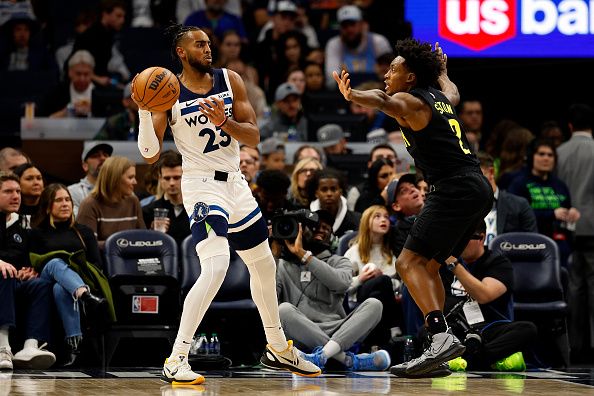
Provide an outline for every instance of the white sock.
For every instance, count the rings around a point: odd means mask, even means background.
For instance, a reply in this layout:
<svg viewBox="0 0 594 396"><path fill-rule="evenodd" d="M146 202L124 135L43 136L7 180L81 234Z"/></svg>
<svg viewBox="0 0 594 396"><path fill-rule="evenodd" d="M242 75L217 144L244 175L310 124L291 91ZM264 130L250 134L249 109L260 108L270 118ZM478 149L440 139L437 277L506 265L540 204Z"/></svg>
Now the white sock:
<svg viewBox="0 0 594 396"><path fill-rule="evenodd" d="M174 359L180 355L188 355L193 337L203 317L223 282L229 265L229 255L219 255L201 260L201 274L186 297L184 304L178 332L170 357L170 359Z"/></svg>
<svg viewBox="0 0 594 396"><path fill-rule="evenodd" d="M323 352L326 357L329 358L333 357L341 352L342 352L340 345L335 341L331 340L327 342L327 343L323 348Z"/></svg>
<svg viewBox="0 0 594 396"><path fill-rule="evenodd" d="M264 240L265 248L261 245L253 249L267 249L267 254L254 260L251 257L250 251L237 251L238 254L246 264L250 274L250 285L252 298L258 309L264 328L267 341L274 350L279 352L285 350L288 346L286 338L280 322L276 289L276 264L268 246L268 242Z"/></svg>
<svg viewBox="0 0 594 396"><path fill-rule="evenodd" d="M1 326L0 329L0 348L4 347L10 350L9 337L9 327L7 326Z"/></svg>
<svg viewBox="0 0 594 396"><path fill-rule="evenodd" d="M35 339L26 339L24 343L23 349L28 348L33 348L37 349L38 347L38 341Z"/></svg>

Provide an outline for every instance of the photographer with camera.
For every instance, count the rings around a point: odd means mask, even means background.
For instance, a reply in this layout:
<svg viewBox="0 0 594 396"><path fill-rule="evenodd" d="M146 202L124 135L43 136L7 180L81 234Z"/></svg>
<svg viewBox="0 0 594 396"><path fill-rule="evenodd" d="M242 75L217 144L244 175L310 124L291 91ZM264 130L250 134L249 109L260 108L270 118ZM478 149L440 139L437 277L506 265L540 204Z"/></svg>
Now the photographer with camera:
<svg viewBox="0 0 594 396"><path fill-rule="evenodd" d="M513 268L511 263L505 256L494 254L485 248L486 226L485 222L480 222L462 254L458 260L441 268L440 273L446 294L444 313L454 333L466 346L466 351L462 358L466 360L468 365L474 369L494 369L502 371L522 371L526 368L522 352L527 350L531 342L536 339L537 330L532 322L523 321L513 322L512 290L513 286ZM464 361L459 358L450 362L450 368L455 370L465 366Z"/></svg>
<svg viewBox="0 0 594 396"><path fill-rule="evenodd" d="M389 354L384 349L371 353L354 354L348 351L355 343L363 341L379 322L382 315L382 303L374 298L367 299L347 316L342 304L345 294L351 283L352 273L352 263L342 256L332 255L329 250L334 218L329 212L322 210L314 212L303 209L297 211L287 212L272 219L272 237L275 244L283 243L285 247L283 257L278 259L277 274L277 291L280 304L279 309L281 322L288 335L292 337L297 345L311 353L303 353L301 357L323 368L331 357L344 365L349 370L362 370L379 371L386 370L391 362Z"/></svg>

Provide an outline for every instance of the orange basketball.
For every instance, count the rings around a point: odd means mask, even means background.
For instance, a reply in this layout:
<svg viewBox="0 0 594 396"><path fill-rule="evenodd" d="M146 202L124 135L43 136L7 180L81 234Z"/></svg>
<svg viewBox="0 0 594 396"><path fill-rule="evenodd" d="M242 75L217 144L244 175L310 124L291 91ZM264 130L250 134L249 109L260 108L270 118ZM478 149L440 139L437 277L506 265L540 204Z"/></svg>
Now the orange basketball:
<svg viewBox="0 0 594 396"><path fill-rule="evenodd" d="M180 87L178 79L172 72L165 68L161 67L151 67L146 69L136 76L132 83L132 91L136 100L141 103L141 106L150 111L157 111L162 112L170 110L179 97L180 91Z"/></svg>

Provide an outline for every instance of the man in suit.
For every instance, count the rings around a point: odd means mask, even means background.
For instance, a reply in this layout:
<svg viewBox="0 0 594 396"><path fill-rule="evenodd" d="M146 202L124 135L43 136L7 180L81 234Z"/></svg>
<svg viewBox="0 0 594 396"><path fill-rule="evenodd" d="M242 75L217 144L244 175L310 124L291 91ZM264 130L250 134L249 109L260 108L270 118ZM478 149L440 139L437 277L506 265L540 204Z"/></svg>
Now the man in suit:
<svg viewBox="0 0 594 396"><path fill-rule="evenodd" d="M571 361L591 358L591 350L594 346L594 194L594 141L592 137L592 123L593 113L592 108L584 104L575 104L570 107L568 120L569 124L569 129L572 133L571 139L557 148L558 160L557 169L559 178L563 180L568 186L573 204L580 212L581 216L576 224L575 235L575 247L572 264L569 268L569 282L570 332L571 348L573 355Z"/></svg>
<svg viewBox="0 0 594 396"><path fill-rule="evenodd" d="M526 199L506 192L498 189L495 182L493 160L491 156L483 152L479 152L477 156L480 161L480 166L483 174L489 181L493 189L495 198L493 208L485 218L487 229L485 241L486 246L495 237L500 234L511 232L537 232L537 228L536 219L534 213Z"/></svg>

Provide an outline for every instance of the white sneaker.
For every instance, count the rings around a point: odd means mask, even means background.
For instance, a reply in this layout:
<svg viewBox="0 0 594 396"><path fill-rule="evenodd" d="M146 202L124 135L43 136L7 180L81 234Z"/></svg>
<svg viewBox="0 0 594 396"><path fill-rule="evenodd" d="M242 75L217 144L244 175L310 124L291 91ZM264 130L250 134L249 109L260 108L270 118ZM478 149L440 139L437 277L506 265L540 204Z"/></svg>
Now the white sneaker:
<svg viewBox="0 0 594 396"><path fill-rule="evenodd" d="M45 343L36 348L32 347L23 348L23 349L15 354L13 360L15 367L39 370L47 369L55 363L56 359L55 355L51 352L43 349L48 343Z"/></svg>
<svg viewBox="0 0 594 396"><path fill-rule="evenodd" d="M197 373L193 372L188 362L187 356L183 355L179 355L177 359L171 359L167 358L165 361L162 372L161 379L174 385L195 385L203 383L206 380L203 376Z"/></svg>
<svg viewBox="0 0 594 396"><path fill-rule="evenodd" d="M10 349L6 348L7 347L3 347L1 348L0 349L0 370L12 370L13 368L13 355Z"/></svg>
<svg viewBox="0 0 594 396"><path fill-rule="evenodd" d="M321 374L320 368L313 363L302 357L303 353L293 346L292 340L288 340L288 348L281 352L275 351L270 345L266 345L266 349L260 360L262 365L269 368L279 370L286 370L301 376L314 377Z"/></svg>

